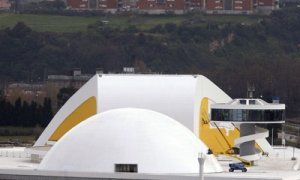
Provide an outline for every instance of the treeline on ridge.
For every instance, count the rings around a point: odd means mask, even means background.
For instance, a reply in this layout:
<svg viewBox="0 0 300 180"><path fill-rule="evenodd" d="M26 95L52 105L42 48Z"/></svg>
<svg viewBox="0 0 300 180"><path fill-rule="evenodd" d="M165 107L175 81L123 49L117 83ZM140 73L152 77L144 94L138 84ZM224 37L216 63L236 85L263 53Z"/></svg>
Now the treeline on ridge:
<svg viewBox="0 0 300 180"><path fill-rule="evenodd" d="M5 29L0 31L0 76L1 82L20 81L27 81L31 82L40 81L47 74L64 74L74 68L80 68L87 73L94 73L96 68L103 68L105 72L121 72L124 66L133 66L143 73L194 74L203 74L212 80L233 98L246 96L247 83L253 84L256 88L255 96L270 101L273 96L279 96L282 102L286 103L288 107L287 117L295 117L300 115L300 50L300 9L287 9L273 12L269 17L261 18L258 22L251 25L242 23L238 24L229 23L221 25L214 22L206 22L206 25L195 25L194 21L203 21L196 18L179 25L169 23L149 29L140 29L134 26L123 29L111 27L102 22L90 25L85 32L71 33L36 32L32 30L23 23L18 23L15 27Z"/></svg>

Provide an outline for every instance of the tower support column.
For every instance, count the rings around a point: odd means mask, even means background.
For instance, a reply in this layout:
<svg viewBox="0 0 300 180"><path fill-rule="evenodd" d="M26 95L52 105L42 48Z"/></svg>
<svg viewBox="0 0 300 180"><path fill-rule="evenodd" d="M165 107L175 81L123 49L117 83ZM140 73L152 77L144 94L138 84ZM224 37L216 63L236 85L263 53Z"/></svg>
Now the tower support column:
<svg viewBox="0 0 300 180"><path fill-rule="evenodd" d="M253 139L252 141L248 141L241 144L240 145L240 156L245 156L252 155L256 154L255 146L255 142ZM240 125L240 138L250 135L256 134L255 133L255 124L249 123L244 123Z"/></svg>

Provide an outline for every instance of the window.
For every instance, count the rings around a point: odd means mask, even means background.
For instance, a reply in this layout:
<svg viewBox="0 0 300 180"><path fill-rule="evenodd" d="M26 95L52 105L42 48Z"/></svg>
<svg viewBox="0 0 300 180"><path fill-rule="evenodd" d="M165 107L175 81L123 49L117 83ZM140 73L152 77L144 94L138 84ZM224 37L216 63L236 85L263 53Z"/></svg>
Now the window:
<svg viewBox="0 0 300 180"><path fill-rule="evenodd" d="M246 106L247 100L239 100L240 104L245 104Z"/></svg>
<svg viewBox="0 0 300 180"><path fill-rule="evenodd" d="M211 112L211 119L214 121L234 121L243 122L247 121L264 122L284 121L285 119L285 111L283 110L264 110L234 109L212 109Z"/></svg>
<svg viewBox="0 0 300 180"><path fill-rule="evenodd" d="M165 4L166 0L157 0L155 1L159 4Z"/></svg>
<svg viewBox="0 0 300 180"><path fill-rule="evenodd" d="M138 171L138 165L136 164L115 164L115 172L124 172L137 173Z"/></svg>
<svg viewBox="0 0 300 180"><path fill-rule="evenodd" d="M255 105L256 104L256 100L249 100L249 104L251 105Z"/></svg>
<svg viewBox="0 0 300 180"><path fill-rule="evenodd" d="M243 4L243 1L235 1L236 4Z"/></svg>

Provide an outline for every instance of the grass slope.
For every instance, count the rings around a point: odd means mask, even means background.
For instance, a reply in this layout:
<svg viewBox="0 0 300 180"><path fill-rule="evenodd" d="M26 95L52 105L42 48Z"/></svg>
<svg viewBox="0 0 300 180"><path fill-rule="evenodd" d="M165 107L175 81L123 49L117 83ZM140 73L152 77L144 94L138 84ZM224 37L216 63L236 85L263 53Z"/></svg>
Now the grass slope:
<svg viewBox="0 0 300 180"><path fill-rule="evenodd" d="M39 31L44 31L65 32L70 32L81 31L85 30L88 25L96 22L98 18L94 17L88 17L90 18L82 17L75 17L61 16L39 15L31 15L9 14L0 14L0 29L6 28L8 27L12 27L18 22L23 22L34 30Z"/></svg>
<svg viewBox="0 0 300 180"><path fill-rule="evenodd" d="M42 133L43 129L44 128L38 127L20 127L4 126L0 126L0 146L2 142L3 143L10 142L23 143L27 143L32 144L38 136Z"/></svg>
<svg viewBox="0 0 300 180"><path fill-rule="evenodd" d="M122 15L98 16L91 17L73 16L42 15L18 14L13 14L5 13L0 15L0 30L8 27L12 27L18 22L23 22L34 30L36 31L43 32L47 31L54 32L74 32L85 31L88 25L94 24L98 21L107 21L109 26L121 28L125 28L131 25L134 25L142 29L148 29L160 24L162 25L168 23L180 24L184 22L189 22L198 25L204 24L207 22L214 22L220 24L229 23L244 23L251 24L256 22L260 17L252 16L245 16L203 15L197 14L193 15L175 16L177 15L169 16L140 16L134 15L128 16Z"/></svg>

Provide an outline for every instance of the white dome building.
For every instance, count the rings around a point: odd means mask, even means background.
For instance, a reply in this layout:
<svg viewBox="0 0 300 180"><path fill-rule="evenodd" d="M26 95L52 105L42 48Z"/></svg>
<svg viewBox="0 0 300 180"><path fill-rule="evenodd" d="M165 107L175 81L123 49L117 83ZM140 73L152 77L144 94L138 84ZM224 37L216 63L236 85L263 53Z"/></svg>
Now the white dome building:
<svg viewBox="0 0 300 180"><path fill-rule="evenodd" d="M117 172L125 172L132 171L140 173L199 173L198 157L199 153L206 154L208 149L192 132L178 122L167 116L150 110L129 108L110 110L93 116L76 126L64 135L51 149L47 154L39 166L38 170L51 170L71 172L106 172L110 173ZM221 167L213 155L206 155L206 160L204 166L204 173L223 171Z"/></svg>

